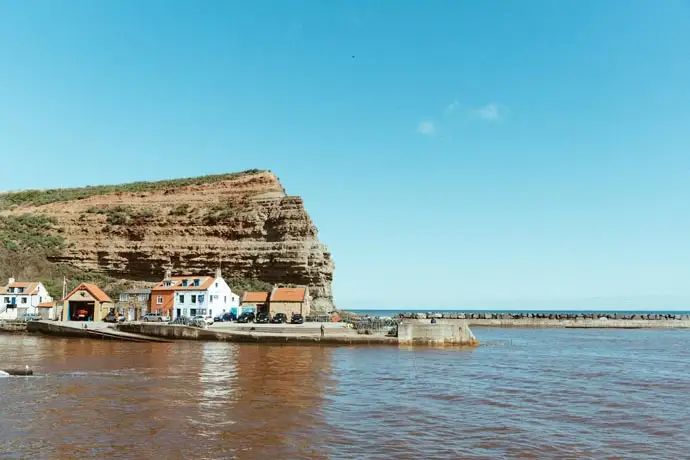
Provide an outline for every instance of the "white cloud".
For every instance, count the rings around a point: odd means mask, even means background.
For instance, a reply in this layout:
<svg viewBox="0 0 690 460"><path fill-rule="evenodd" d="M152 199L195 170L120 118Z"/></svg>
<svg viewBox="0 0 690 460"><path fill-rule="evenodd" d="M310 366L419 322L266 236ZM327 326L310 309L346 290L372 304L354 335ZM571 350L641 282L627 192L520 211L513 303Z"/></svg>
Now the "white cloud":
<svg viewBox="0 0 690 460"><path fill-rule="evenodd" d="M433 122L431 121L421 121L417 127L417 132L424 135L434 135L436 132L436 128Z"/></svg>
<svg viewBox="0 0 690 460"><path fill-rule="evenodd" d="M459 106L459 101L455 100L453 102L446 107L444 111L446 114L450 114L454 112Z"/></svg>
<svg viewBox="0 0 690 460"><path fill-rule="evenodd" d="M474 115L484 120L491 121L495 121L500 120L502 116L502 112L498 105L490 103L473 111Z"/></svg>

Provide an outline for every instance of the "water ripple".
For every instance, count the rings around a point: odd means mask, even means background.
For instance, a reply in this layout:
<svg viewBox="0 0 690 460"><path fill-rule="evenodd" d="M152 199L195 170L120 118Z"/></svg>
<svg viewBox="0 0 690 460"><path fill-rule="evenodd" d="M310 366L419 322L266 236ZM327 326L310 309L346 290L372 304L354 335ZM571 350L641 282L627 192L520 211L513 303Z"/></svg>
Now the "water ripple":
<svg viewBox="0 0 690 460"><path fill-rule="evenodd" d="M243 345L212 343L137 344L0 335L0 363L7 366L31 365L38 373L36 377L0 379L0 458L62 459L113 458L219 459L240 458L351 459L520 458L684 458L690 445L690 413L683 402L690 389L687 352L690 347L690 333L683 331L545 330L476 329L484 345L473 350L359 347L344 348Z"/></svg>

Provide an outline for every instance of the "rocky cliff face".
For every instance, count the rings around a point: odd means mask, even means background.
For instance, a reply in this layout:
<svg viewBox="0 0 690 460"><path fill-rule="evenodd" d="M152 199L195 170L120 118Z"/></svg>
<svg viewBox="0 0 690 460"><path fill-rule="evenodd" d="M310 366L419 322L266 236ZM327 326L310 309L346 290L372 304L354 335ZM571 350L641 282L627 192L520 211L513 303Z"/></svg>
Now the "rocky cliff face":
<svg viewBox="0 0 690 460"><path fill-rule="evenodd" d="M142 191L111 191L74 200L52 202L47 204L23 203L4 214L48 214L56 219L55 231L66 240L65 247L52 257L52 261L129 280L159 281L167 268L182 274L212 274L220 263L225 279L240 278L261 280L274 284L308 285L316 309L323 311L333 308L331 286L334 267L328 248L319 242L316 228L306 211L301 197L287 196L277 177L271 172L260 171L235 175L210 182L142 188Z"/></svg>

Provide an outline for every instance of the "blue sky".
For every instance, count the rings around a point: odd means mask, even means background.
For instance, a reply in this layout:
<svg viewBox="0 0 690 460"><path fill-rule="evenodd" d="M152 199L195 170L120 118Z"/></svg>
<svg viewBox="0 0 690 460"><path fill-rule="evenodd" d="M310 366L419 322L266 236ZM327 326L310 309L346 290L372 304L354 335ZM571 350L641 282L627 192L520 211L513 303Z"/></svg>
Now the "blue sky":
<svg viewBox="0 0 690 460"><path fill-rule="evenodd" d="M684 0L538 1L255 1L251 2L147 0L0 1L0 155L4 190L125 182L264 168L276 171L289 193L301 195L336 263L334 290L338 306L349 308L399 307L442 308L690 308L690 3Z"/></svg>

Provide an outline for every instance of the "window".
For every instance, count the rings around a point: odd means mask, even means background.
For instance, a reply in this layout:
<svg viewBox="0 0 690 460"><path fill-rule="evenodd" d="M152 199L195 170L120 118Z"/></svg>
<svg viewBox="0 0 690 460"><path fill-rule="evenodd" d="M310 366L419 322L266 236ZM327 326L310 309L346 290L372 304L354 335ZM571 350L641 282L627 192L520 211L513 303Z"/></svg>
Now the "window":
<svg viewBox="0 0 690 460"><path fill-rule="evenodd" d="M211 295L209 297L209 302L212 303L213 303L214 297L215 296Z"/></svg>
<svg viewBox="0 0 690 460"><path fill-rule="evenodd" d="M8 293L14 293L14 289L15 288L11 287L8 289Z"/></svg>
<svg viewBox="0 0 690 460"><path fill-rule="evenodd" d="M172 281L168 280L167 279L164 283L164 286L169 287L172 285Z"/></svg>
<svg viewBox="0 0 690 460"><path fill-rule="evenodd" d="M193 308L191 309L190 310L190 316L192 316L192 317L197 315L197 309Z"/></svg>
<svg viewBox="0 0 690 460"><path fill-rule="evenodd" d="M24 292L24 288L18 288L17 290L17 294L18 293L20 294Z"/></svg>
<svg viewBox="0 0 690 460"><path fill-rule="evenodd" d="M184 295L179 295L179 301L180 303L184 303Z"/></svg>
<svg viewBox="0 0 690 460"><path fill-rule="evenodd" d="M195 295L191 295L191 302L192 304L196 304L197 302L196 303L197 299L197 296Z"/></svg>
<svg viewBox="0 0 690 460"><path fill-rule="evenodd" d="M193 285L195 286L199 286L200 280L198 279L194 279Z"/></svg>
<svg viewBox="0 0 690 460"><path fill-rule="evenodd" d="M185 287L188 285L188 281L189 280L186 279L182 280L182 286L186 286Z"/></svg>
<svg viewBox="0 0 690 460"><path fill-rule="evenodd" d="M204 303L204 295L199 295L198 298L199 303L202 304Z"/></svg>
<svg viewBox="0 0 690 460"><path fill-rule="evenodd" d="M10 302L10 298L9 297L5 297L4 299L4 303L7 304L11 303Z"/></svg>
<svg viewBox="0 0 690 460"><path fill-rule="evenodd" d="M227 296L224 296L224 303L227 303Z"/></svg>
<svg viewBox="0 0 690 460"><path fill-rule="evenodd" d="M43 296L39 296L39 303L42 303L43 302L42 297Z"/></svg>
<svg viewBox="0 0 690 460"><path fill-rule="evenodd" d="M28 303L27 302L27 298L26 297L22 297L21 299L21 303L24 304Z"/></svg>
<svg viewBox="0 0 690 460"><path fill-rule="evenodd" d="M215 285L216 288L218 288L218 282L216 282Z"/></svg>
<svg viewBox="0 0 690 460"><path fill-rule="evenodd" d="M163 303L163 296L157 296L157 304L159 305Z"/></svg>

